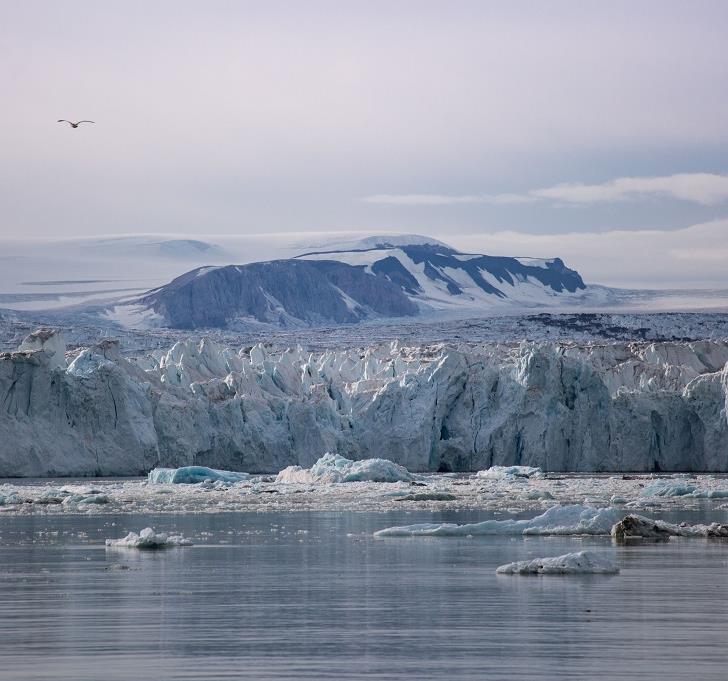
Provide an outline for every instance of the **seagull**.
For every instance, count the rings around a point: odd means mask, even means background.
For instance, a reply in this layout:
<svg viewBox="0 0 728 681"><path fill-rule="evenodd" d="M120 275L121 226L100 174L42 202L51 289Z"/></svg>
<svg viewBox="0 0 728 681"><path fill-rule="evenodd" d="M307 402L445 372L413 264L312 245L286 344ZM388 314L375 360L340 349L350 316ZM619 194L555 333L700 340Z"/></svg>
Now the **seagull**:
<svg viewBox="0 0 728 681"><path fill-rule="evenodd" d="M65 122L69 124L73 129L78 128L78 126L82 123L95 123L94 121L86 120L82 120L74 123L74 122L63 119L60 119L56 122Z"/></svg>

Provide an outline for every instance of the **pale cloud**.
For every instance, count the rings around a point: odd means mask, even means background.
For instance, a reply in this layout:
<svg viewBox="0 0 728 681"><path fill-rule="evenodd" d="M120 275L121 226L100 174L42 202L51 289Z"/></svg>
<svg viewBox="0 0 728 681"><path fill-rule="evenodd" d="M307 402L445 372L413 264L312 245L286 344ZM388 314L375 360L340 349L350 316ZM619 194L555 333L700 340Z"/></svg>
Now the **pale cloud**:
<svg viewBox="0 0 728 681"><path fill-rule="evenodd" d="M535 201L537 197L510 193L491 195L484 194L470 195L415 194L396 195L390 194L379 194L366 197L362 200L367 203L389 205L431 206L442 205L473 204L487 204L498 205L528 203Z"/></svg>
<svg viewBox="0 0 728 681"><path fill-rule="evenodd" d="M684 173L658 177L622 177L599 184L572 183L531 190L523 194L516 193L459 195L425 194L382 194L365 197L364 202L377 204L418 206L460 204L486 204L499 205L528 203L540 200L574 204L602 203L656 198L680 200L705 205L715 205L728 200L728 175L705 173Z"/></svg>
<svg viewBox="0 0 728 681"><path fill-rule="evenodd" d="M631 286L645 288L728 287L725 263L728 256L728 219L720 219L675 230L616 230L600 232L574 232L562 234L529 234L513 231L503 231L480 235L466 234L450 234L446 240L462 251L511 256L561 257L567 265L578 270L587 282L615 286Z"/></svg>
<svg viewBox="0 0 728 681"><path fill-rule="evenodd" d="M551 199L569 203L611 202L644 198L668 198L708 205L713 205L728 199L728 176L708 173L683 173L660 177L627 177L619 178L600 184L587 185L583 184L563 184L548 188L533 190L528 194L535 198Z"/></svg>

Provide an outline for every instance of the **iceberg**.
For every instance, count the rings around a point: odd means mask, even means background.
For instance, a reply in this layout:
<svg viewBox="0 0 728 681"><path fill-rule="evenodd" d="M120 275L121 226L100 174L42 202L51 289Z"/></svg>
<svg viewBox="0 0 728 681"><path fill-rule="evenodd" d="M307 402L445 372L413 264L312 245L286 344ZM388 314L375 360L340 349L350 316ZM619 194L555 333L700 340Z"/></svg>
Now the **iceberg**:
<svg viewBox="0 0 728 681"><path fill-rule="evenodd" d="M117 548L156 549L172 547L180 547L193 546L192 541L180 535L168 535L164 533L155 533L153 528L149 527L142 530L139 534L131 532L121 539L106 539L106 547Z"/></svg>
<svg viewBox="0 0 728 681"><path fill-rule="evenodd" d="M709 499L721 499L728 498L728 490L706 490L698 489L687 496L692 498Z"/></svg>
<svg viewBox="0 0 728 681"><path fill-rule="evenodd" d="M613 525L621 520L625 514L623 510L608 508L597 508L579 505L554 506L542 514L531 519L523 520L492 520L461 525L448 523L440 524L427 523L385 528L374 533L374 537L456 537L486 535L609 535Z"/></svg>
<svg viewBox="0 0 728 681"><path fill-rule="evenodd" d="M480 478L500 480L511 478L524 478L539 477L543 475L542 469L538 467L522 466L518 465L512 466L492 466L487 469L476 472L476 477Z"/></svg>
<svg viewBox="0 0 728 681"><path fill-rule="evenodd" d="M156 468L149 472L148 477L148 482L152 484L161 484L165 483L178 484L193 484L202 483L207 481L220 482L232 484L249 480L249 474L242 472L226 471L213 469L201 466L188 466L179 468Z"/></svg>
<svg viewBox="0 0 728 681"><path fill-rule="evenodd" d="M666 481L658 481L644 488L641 492L641 496L653 496L672 497L692 495L696 490L695 486L679 483L670 483Z"/></svg>
<svg viewBox="0 0 728 681"><path fill-rule="evenodd" d="M692 485L677 483L671 483L667 481L658 481L644 488L641 492L641 496L681 497L685 497L701 499L719 499L728 498L728 490L710 490L700 489Z"/></svg>
<svg viewBox="0 0 728 681"><path fill-rule="evenodd" d="M64 490L53 488L49 488L41 493L41 495L34 499L32 503L39 504L61 504L67 497L71 496L71 492Z"/></svg>
<svg viewBox="0 0 728 681"><path fill-rule="evenodd" d="M500 566L496 570L497 574L526 575L565 575L588 574L619 574L619 569L614 561L604 554L591 551L581 551L558 556L515 562Z"/></svg>
<svg viewBox="0 0 728 681"><path fill-rule="evenodd" d="M14 491L8 493L0 492L0 506L17 505L23 503L23 499Z"/></svg>
<svg viewBox="0 0 728 681"><path fill-rule="evenodd" d="M358 461L349 460L337 454L327 453L309 469L305 469L299 466L290 466L278 473L276 483L323 484L328 484L366 481L371 482L408 482L413 480L413 476L406 468L389 460L378 458L366 459Z"/></svg>

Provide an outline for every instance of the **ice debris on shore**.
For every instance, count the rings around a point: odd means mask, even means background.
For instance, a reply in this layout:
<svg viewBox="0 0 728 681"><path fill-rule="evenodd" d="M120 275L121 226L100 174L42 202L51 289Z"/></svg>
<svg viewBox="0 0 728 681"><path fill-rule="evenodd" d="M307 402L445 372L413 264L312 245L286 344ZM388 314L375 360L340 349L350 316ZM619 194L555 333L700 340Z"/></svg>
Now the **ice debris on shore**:
<svg viewBox="0 0 728 681"><path fill-rule="evenodd" d="M106 547L119 548L154 549L173 547L185 547L193 545L192 541L180 535L168 535L164 533L155 533L152 527L147 527L138 534L134 532L130 532L124 537L120 539L106 539Z"/></svg>
<svg viewBox="0 0 728 681"><path fill-rule="evenodd" d="M500 566L495 571L499 574L524 575L565 575L588 574L619 574L619 569L614 561L603 553L588 551L580 551L559 556L542 558L515 562Z"/></svg>
<svg viewBox="0 0 728 681"><path fill-rule="evenodd" d="M498 466L500 465L476 472L476 477L478 478L504 480L504 479L519 478L541 477L543 474L542 468L516 465L510 466Z"/></svg>
<svg viewBox="0 0 728 681"><path fill-rule="evenodd" d="M213 469L201 466L188 466L177 468L156 468L149 472L148 477L148 482L152 484L194 484L201 483L206 481L219 482L230 484L246 481L250 478L249 473Z"/></svg>
<svg viewBox="0 0 728 681"><path fill-rule="evenodd" d="M275 483L322 484L357 482L408 482L413 480L413 476L405 467L385 459L375 458L353 461L336 454L326 453L310 469L305 469L299 466L290 466L279 472Z"/></svg>
<svg viewBox="0 0 728 681"><path fill-rule="evenodd" d="M608 508L597 508L579 505L554 506L542 514L531 519L523 520L492 520L461 525L449 523L427 523L393 527L380 530L374 533L374 537L441 537L452 536L456 537L486 535L609 535L613 525L624 517L624 510Z"/></svg>
<svg viewBox="0 0 728 681"><path fill-rule="evenodd" d="M667 540L671 537L705 537L728 538L728 524L712 523L708 525L701 524L691 525L684 523L678 525L659 520L654 520L641 516L632 514L626 516L612 527L611 535L618 543L633 539Z"/></svg>

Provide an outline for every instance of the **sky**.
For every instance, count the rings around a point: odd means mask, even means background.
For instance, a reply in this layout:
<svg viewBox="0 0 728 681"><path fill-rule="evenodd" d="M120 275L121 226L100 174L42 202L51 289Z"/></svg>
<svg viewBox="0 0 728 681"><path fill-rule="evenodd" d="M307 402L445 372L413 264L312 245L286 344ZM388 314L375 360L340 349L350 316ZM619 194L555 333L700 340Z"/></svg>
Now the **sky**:
<svg viewBox="0 0 728 681"><path fill-rule="evenodd" d="M58 238L144 233L207 235L256 235L355 232L423 233L475 251L563 258L590 279L612 284L728 285L722 264L728 254L728 3L718 0L493 2L464 0L255 2L236 1L52 2L0 0L0 79L3 95L0 119L0 238ZM58 118L95 120L77 129L55 122Z"/></svg>

